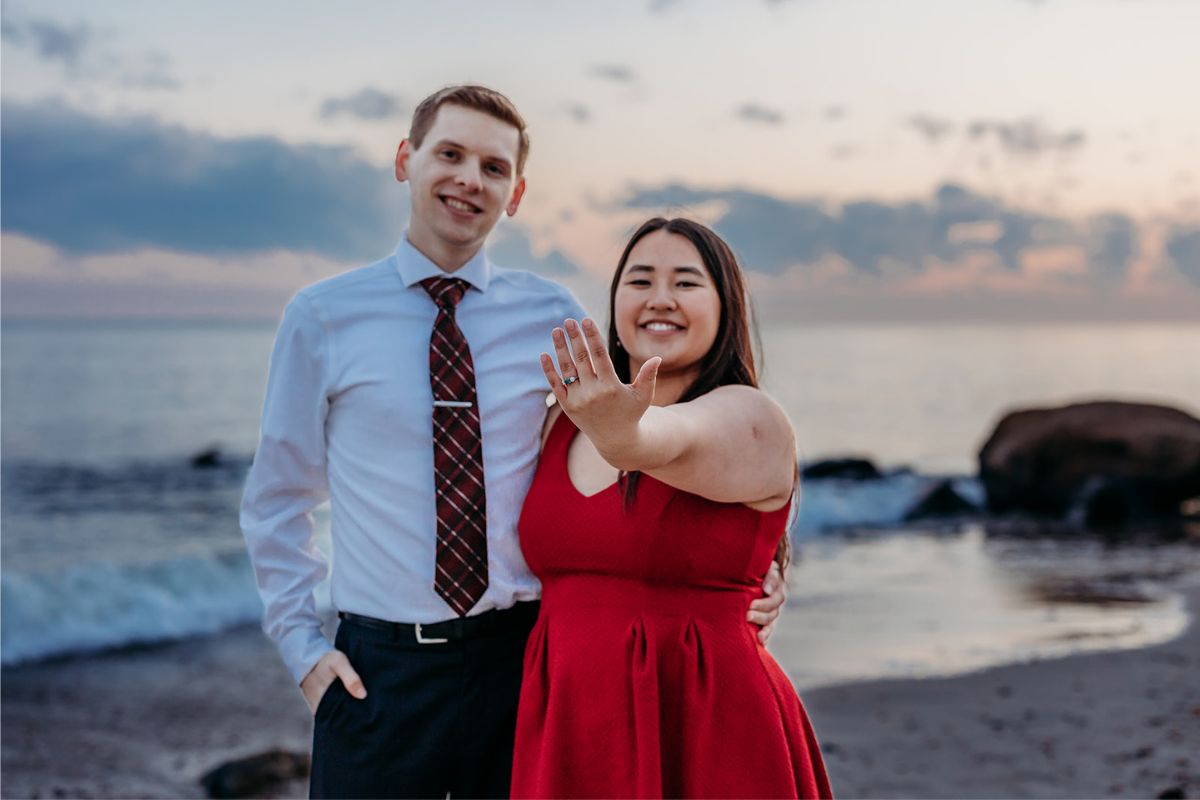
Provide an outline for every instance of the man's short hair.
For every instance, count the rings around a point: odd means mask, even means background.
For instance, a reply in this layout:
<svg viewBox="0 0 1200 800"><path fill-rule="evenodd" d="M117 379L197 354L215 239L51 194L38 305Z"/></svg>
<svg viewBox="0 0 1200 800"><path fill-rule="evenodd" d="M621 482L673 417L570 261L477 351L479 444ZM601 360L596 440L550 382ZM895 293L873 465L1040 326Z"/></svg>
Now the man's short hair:
<svg viewBox="0 0 1200 800"><path fill-rule="evenodd" d="M522 175L530 145L525 121L511 100L499 92L481 85L457 85L444 88L423 99L414 112L408 138L414 148L420 148L428 131L433 125L439 108L444 105L451 104L479 111L515 127L519 133L519 144L515 174Z"/></svg>

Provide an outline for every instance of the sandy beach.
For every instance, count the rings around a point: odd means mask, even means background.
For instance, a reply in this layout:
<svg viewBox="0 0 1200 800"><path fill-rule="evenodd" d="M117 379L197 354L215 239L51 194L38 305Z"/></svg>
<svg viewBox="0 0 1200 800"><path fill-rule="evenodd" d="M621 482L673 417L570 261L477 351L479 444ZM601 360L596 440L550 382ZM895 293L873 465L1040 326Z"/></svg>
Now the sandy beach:
<svg viewBox="0 0 1200 800"><path fill-rule="evenodd" d="M1194 621L1200 609L1200 590L1191 589L1187 600L1193 621L1183 635L1167 643L1143 649L1099 653L998 667L952 678L871 682L811 690L803 696L819 733L837 794L843 797L1046 798L1153 798L1174 787L1182 791L1177 797L1200 797L1200 626Z"/></svg>
<svg viewBox="0 0 1200 800"><path fill-rule="evenodd" d="M803 695L823 744L835 789L840 797L1154 797L1175 788L1185 797L1200 797L1200 627L1193 622L1180 638L1152 647L1004 666L950 678L878 681L807 690ZM307 751L310 733L308 712L269 643L255 627L159 647L11 668L3 671L3 770L0 790L4 797L204 797L198 777L220 763L274 748ZM305 797L306 783L293 780L271 796ZM1200 610L1200 589L1191 588L1187 598L1193 621ZM787 651L775 653L784 665L803 655Z"/></svg>

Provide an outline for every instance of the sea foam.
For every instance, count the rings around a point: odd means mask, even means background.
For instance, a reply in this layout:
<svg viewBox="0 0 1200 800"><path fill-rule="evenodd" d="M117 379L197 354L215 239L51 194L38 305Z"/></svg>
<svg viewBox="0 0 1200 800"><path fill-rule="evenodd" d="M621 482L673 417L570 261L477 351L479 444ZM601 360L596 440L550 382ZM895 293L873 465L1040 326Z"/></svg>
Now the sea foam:
<svg viewBox="0 0 1200 800"><path fill-rule="evenodd" d="M161 561L123 564L91 562L32 572L5 572L2 584L2 630L0 634L0 662L9 665L63 654L87 652L213 633L238 625L255 622L261 617L262 609L246 553L233 552L180 554Z"/></svg>
<svg viewBox="0 0 1200 800"><path fill-rule="evenodd" d="M247 554L239 548L229 547L217 552L206 552L194 543L162 559L120 562L93 560L27 571L5 570L2 581L2 627L0 631L0 663L11 665L45 658L210 634L261 620L262 608ZM832 479L804 481L799 513L790 533L798 541L842 529L892 526L902 522L907 511L939 478L901 471L870 482ZM982 490L974 478L953 478L955 490L969 501L982 503ZM318 545L328 551L327 509L318 514ZM330 607L327 582L317 589L318 608L324 611Z"/></svg>
<svg viewBox="0 0 1200 800"><path fill-rule="evenodd" d="M792 538L803 538L838 529L886 526L904 523L906 515L927 491L943 480L950 480L956 493L969 502L980 508L984 505L984 490L976 478L964 476L931 476L909 471L897 471L875 480L813 479L802 482L799 515L792 528Z"/></svg>

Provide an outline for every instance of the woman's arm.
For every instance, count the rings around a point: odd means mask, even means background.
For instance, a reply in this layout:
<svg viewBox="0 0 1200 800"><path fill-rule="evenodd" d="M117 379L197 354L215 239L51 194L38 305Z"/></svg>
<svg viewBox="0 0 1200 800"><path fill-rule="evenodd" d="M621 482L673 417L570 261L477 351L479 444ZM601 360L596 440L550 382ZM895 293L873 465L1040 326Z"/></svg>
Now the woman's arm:
<svg viewBox="0 0 1200 800"><path fill-rule="evenodd" d="M736 385L720 387L694 400L665 407L650 407L638 424L638 435L631 440L625 452L615 449L609 463L626 462L625 470L637 469L672 486L720 502L739 502L753 505L763 511L782 507L791 496L795 474L795 434L784 412L768 395L753 387Z"/></svg>
<svg viewBox="0 0 1200 800"><path fill-rule="evenodd" d="M597 327L589 318L583 325L567 324L568 339L557 329L554 338L562 378L547 353L542 356L542 367L562 409L591 441L608 464L626 471L642 471L677 488L720 502L742 502L766 511L783 506L791 495L795 466L794 432L782 409L762 391L748 386L722 386L693 401L662 407L651 406L660 358L649 359L630 386L620 383ZM579 379L567 386L562 377Z"/></svg>

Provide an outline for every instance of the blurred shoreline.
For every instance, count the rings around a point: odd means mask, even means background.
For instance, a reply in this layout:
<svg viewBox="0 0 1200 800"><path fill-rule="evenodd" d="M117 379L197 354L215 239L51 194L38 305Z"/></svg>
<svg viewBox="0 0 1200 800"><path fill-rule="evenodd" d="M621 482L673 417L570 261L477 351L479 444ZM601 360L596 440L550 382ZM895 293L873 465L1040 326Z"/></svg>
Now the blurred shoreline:
<svg viewBox="0 0 1200 800"><path fill-rule="evenodd" d="M823 744L837 793L845 797L1152 797L1175 786L1194 797L1200 787L1200 685L1194 679L1200 663L1200 585L1181 588L1192 621L1180 636L1153 646L1029 661L949 677L865 681L801 690ZM276 748L307 753L311 734L309 713L271 645L257 628L247 626L209 637L3 669L3 745L1 794L5 797L202 797L199 776L224 762ZM801 614L790 608L770 648L789 673L808 658ZM270 796L305 797L307 788L302 779L274 789Z"/></svg>
<svg viewBox="0 0 1200 800"><path fill-rule="evenodd" d="M1200 667L1200 585L1184 590L1191 623L1179 636L1163 644L1128 650L1098 652L994 667L954 677L871 681L809 690L801 693L820 737L836 795L844 797L1008 798L1196 797L1200 792Z"/></svg>

